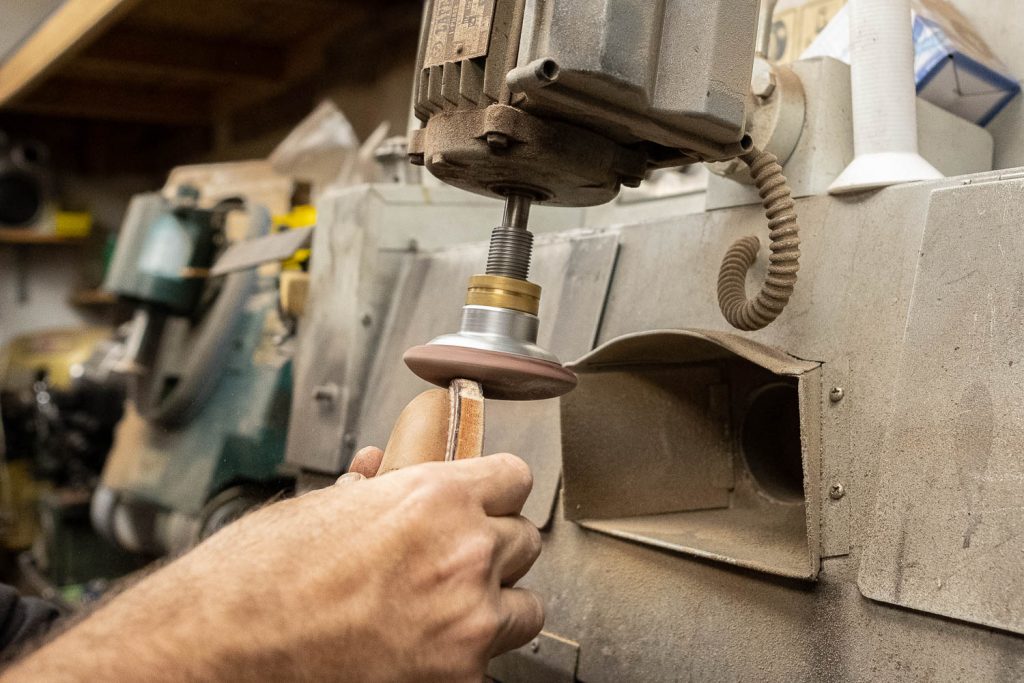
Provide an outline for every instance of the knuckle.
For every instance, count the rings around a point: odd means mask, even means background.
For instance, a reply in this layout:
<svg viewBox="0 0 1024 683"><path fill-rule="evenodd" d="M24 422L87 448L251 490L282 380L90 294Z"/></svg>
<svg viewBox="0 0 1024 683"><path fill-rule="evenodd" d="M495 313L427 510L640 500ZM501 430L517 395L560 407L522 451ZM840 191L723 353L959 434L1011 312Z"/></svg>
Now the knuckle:
<svg viewBox="0 0 1024 683"><path fill-rule="evenodd" d="M534 605L534 611L533 615L534 621L532 625L535 627L538 632L543 628L546 617L546 612L544 602L538 594L532 591L528 591L528 594L532 596Z"/></svg>
<svg viewBox="0 0 1024 683"><path fill-rule="evenodd" d="M524 518L523 520L525 529L524 533L526 537L526 548L531 564L538 558L542 550L543 542L542 535L535 525Z"/></svg>
<svg viewBox="0 0 1024 683"><path fill-rule="evenodd" d="M491 457L498 458L502 465L512 471L513 475L517 478L517 482L526 488L531 490L533 483L533 477L532 472L528 464L519 457L509 453L501 453Z"/></svg>
<svg viewBox="0 0 1024 683"><path fill-rule="evenodd" d="M486 580L490 577L497 545L497 540L488 534L480 533L467 538L462 545L460 555L460 562L467 571L472 580L477 581Z"/></svg>
<svg viewBox="0 0 1024 683"><path fill-rule="evenodd" d="M498 612L493 609L481 610L475 621L475 639L481 646L488 646L500 633L503 627L503 620Z"/></svg>

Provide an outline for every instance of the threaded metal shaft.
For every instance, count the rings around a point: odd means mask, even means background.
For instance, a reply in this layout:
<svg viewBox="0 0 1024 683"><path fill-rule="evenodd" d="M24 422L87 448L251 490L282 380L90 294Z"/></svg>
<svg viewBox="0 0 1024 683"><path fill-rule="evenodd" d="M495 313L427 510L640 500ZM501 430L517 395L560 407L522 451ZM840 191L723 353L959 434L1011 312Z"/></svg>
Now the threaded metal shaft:
<svg viewBox="0 0 1024 683"><path fill-rule="evenodd" d="M527 228L531 198L519 195L511 195L507 197L503 224L492 232L486 274L528 280L532 254L533 236Z"/></svg>

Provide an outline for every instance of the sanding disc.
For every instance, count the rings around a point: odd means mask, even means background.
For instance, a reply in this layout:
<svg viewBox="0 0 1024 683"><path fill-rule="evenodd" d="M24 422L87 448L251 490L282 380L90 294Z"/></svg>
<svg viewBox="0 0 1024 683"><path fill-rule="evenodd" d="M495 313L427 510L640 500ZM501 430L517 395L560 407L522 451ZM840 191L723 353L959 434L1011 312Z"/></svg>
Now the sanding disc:
<svg viewBox="0 0 1024 683"><path fill-rule="evenodd" d="M437 344L417 346L407 351L404 357L406 364L416 375L429 382L447 388L453 379L469 379L481 384L485 398L500 400L541 400L559 397L571 391L577 385L577 377L573 372L556 363L515 355L455 346Z"/></svg>

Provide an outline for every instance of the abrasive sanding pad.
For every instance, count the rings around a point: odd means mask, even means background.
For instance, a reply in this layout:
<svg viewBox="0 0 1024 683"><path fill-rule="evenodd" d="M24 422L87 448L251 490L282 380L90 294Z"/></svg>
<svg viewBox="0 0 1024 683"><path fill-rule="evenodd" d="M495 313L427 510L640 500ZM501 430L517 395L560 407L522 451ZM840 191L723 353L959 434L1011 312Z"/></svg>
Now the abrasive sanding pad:
<svg viewBox="0 0 1024 683"><path fill-rule="evenodd" d="M447 388L452 380L460 378L476 381L480 384L487 399L524 401L555 398L570 392L577 384L577 377L573 372L556 363L521 356L462 347L437 344L413 347L404 354L404 362L419 377L433 384Z"/></svg>

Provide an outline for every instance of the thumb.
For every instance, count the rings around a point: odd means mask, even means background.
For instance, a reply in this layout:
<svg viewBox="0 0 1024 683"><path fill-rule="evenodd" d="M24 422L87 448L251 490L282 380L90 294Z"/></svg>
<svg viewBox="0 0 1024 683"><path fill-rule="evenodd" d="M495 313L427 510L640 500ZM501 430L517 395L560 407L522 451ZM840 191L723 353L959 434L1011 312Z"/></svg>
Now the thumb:
<svg viewBox="0 0 1024 683"><path fill-rule="evenodd" d="M380 448L374 447L365 447L356 453L349 467L349 474L359 474L366 478L371 478L377 475L379 469L385 453Z"/></svg>

